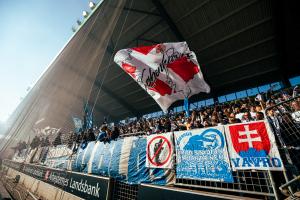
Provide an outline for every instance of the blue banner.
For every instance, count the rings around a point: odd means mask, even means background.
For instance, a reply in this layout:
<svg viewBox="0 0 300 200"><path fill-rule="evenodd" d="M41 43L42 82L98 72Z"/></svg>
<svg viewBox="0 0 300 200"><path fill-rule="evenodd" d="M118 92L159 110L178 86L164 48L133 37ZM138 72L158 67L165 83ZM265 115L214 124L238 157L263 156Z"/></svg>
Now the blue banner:
<svg viewBox="0 0 300 200"><path fill-rule="evenodd" d="M87 146L84 150L82 157L81 164L81 170L86 173L88 173L88 164L93 150L95 145L95 142L89 142Z"/></svg>
<svg viewBox="0 0 300 200"><path fill-rule="evenodd" d="M229 162L229 160L224 133L224 126L219 126L221 127L217 127L206 129L201 129L190 131L184 131L175 133L176 157L177 161L176 174L177 178L184 178L204 180L214 181L218 181L231 183L233 182L232 171Z"/></svg>
<svg viewBox="0 0 300 200"><path fill-rule="evenodd" d="M104 143L98 141L95 146L94 148L96 148L95 151L94 156L91 163L89 164L92 165L88 167L90 167L90 169L89 173L95 174L99 174L99 167L102 161L103 155Z"/></svg>
<svg viewBox="0 0 300 200"><path fill-rule="evenodd" d="M111 160L109 166L109 175L117 179L118 179L122 178L119 172L120 161L122 148L124 140L125 139L120 139L116 141L111 141L110 146L111 144Z"/></svg>
<svg viewBox="0 0 300 200"><path fill-rule="evenodd" d="M84 153L84 149L83 149L79 147L77 151L77 155L74 162L72 164L72 171L81 172L83 167L82 166L82 161Z"/></svg>
<svg viewBox="0 0 300 200"><path fill-rule="evenodd" d="M149 170L146 166L146 148L147 142L146 138L142 137L134 137L133 142L132 140L132 145L129 158L128 165L128 182L132 184L139 184L143 182L147 182L148 179L149 181Z"/></svg>
<svg viewBox="0 0 300 200"><path fill-rule="evenodd" d="M101 158L100 158L98 171L100 175L105 176L109 176L109 166L112 154L111 156L111 150L110 145L109 143L105 143L103 147L103 148L102 152L98 152L101 154Z"/></svg>
<svg viewBox="0 0 300 200"><path fill-rule="evenodd" d="M82 120L76 117L72 117L74 124L75 129L75 133L80 133L82 131L83 125Z"/></svg>
<svg viewBox="0 0 300 200"><path fill-rule="evenodd" d="M174 170L166 169L151 169L146 167L146 151L147 141L146 137L131 137L133 138L118 139L118 140L105 143L101 142L90 142L85 149L79 148L75 159L72 165L72 170L75 171L88 173L105 176L109 176L121 181L131 184L148 183L161 185L165 185L173 183L175 177Z"/></svg>

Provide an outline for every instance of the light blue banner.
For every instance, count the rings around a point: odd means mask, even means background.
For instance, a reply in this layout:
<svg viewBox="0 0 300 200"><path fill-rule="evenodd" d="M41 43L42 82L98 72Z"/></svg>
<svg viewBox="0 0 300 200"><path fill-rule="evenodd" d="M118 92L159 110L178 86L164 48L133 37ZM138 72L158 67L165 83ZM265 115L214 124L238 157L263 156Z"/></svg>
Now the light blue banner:
<svg viewBox="0 0 300 200"><path fill-rule="evenodd" d="M95 142L89 142L86 148L84 149L81 161L81 170L86 173L88 172L88 164L93 150L95 146Z"/></svg>
<svg viewBox="0 0 300 200"><path fill-rule="evenodd" d="M174 133L175 137L176 155L177 162L176 173L176 177L179 178L197 179L201 180L218 181L231 183L233 182L232 171L230 166L223 126L219 126L221 127L217 127L206 129L201 129L189 131L185 131Z"/></svg>
<svg viewBox="0 0 300 200"><path fill-rule="evenodd" d="M120 162L122 148L124 140L125 139L120 139L116 141L111 141L111 145L110 143L111 149L110 148L111 156L111 160L109 164L109 176L113 177L117 179L121 179L122 177L119 172Z"/></svg>

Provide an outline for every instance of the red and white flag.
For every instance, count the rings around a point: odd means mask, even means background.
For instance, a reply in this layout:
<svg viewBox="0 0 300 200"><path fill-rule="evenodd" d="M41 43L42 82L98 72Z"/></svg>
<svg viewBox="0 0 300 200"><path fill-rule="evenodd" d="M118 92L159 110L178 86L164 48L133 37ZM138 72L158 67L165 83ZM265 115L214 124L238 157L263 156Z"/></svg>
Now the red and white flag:
<svg viewBox="0 0 300 200"><path fill-rule="evenodd" d="M229 155L233 170L245 170L249 169L264 170L284 170L284 166L277 148L275 138L267 121L255 121L257 122L252 122L237 124L231 124L225 126L225 131L227 140Z"/></svg>
<svg viewBox="0 0 300 200"><path fill-rule="evenodd" d="M130 48L121 50L117 52L113 60L143 88L149 93L165 112L173 102L189 97L200 92L210 93L210 86L205 82L198 63L195 53L189 50L189 48L186 42L180 42L176 43L165 43L149 46Z"/></svg>

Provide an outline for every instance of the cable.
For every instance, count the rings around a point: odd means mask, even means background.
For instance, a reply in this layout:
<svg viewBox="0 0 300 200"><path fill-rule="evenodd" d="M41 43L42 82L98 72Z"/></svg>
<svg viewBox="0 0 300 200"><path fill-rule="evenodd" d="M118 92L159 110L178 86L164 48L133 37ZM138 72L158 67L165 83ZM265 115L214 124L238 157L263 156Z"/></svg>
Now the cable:
<svg viewBox="0 0 300 200"><path fill-rule="evenodd" d="M133 5L133 0L131 0L129 8L127 11L125 18L125 19L122 25L121 30L119 33L116 43L113 48L113 50L109 60L109 62L110 64L114 55L113 53L114 53L117 46L122 33L124 28L124 26L127 20L127 18L131 9ZM104 81L107 75L108 70L110 65L108 65L105 69L105 71L104 76L100 85L100 87L97 93L95 101L93 106L92 109L91 113L93 113L94 108L97 102L99 94L100 94ZM100 67L99 66L97 73L98 73Z"/></svg>

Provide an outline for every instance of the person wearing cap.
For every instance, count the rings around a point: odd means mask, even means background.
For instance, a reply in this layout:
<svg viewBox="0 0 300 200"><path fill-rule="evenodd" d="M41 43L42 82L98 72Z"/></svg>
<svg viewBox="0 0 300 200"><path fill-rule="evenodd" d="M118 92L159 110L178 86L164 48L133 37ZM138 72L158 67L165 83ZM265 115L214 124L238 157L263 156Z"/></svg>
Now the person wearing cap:
<svg viewBox="0 0 300 200"><path fill-rule="evenodd" d="M268 119L270 126L271 124L271 128L272 128L274 133L278 136L280 136L281 132L281 126L282 120L279 116L278 117L275 113L274 109L268 109L267 112L267 121Z"/></svg>

